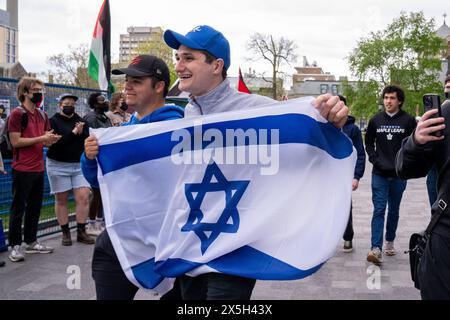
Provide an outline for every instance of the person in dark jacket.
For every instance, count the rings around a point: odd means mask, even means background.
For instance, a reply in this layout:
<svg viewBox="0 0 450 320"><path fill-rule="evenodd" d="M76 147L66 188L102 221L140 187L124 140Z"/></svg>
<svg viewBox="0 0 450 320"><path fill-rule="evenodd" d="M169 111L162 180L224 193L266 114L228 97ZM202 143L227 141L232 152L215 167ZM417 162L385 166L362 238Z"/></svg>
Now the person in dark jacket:
<svg viewBox="0 0 450 320"><path fill-rule="evenodd" d="M99 92L95 92L90 95L88 99L88 105L93 111L85 115L84 119L88 127L95 129L113 127L112 123L105 113L109 110L109 104L104 96ZM91 185L92 189L92 196L89 209L89 217L87 231L88 235L98 236L104 229L103 209L101 196L99 187Z"/></svg>
<svg viewBox="0 0 450 320"><path fill-rule="evenodd" d="M396 167L399 177L406 179L424 177L429 171L432 166L436 166L439 173L437 182L438 194L437 200L432 207L432 215L440 207L445 210L432 232L425 249L417 275L419 280L422 299L430 300L450 299L450 216L448 207L450 194L450 106L442 108L442 118L434 118L438 110L431 110L425 113L418 123L417 128L411 136L404 140L396 159ZM439 130L444 130L444 134L439 138L432 134Z"/></svg>
<svg viewBox="0 0 450 320"><path fill-rule="evenodd" d="M427 180L426 181L429 200L430 204L430 208L432 206L437 199L438 192L437 191L437 182L438 172L435 166L433 166L429 172L427 176ZM444 92L446 95L446 101L443 103L442 107L450 107L450 76L447 76L444 82Z"/></svg>
<svg viewBox="0 0 450 320"><path fill-rule="evenodd" d="M184 110L180 107L173 105L164 105L170 83L170 75L168 67L164 61L154 56L148 55L142 55L135 58L127 68L113 70L112 73L117 75L126 74L125 87L126 103L136 111L129 122L121 125L125 126L143 124L163 121L180 119L184 117ZM121 266L109 236L107 230L98 236L92 263L92 273L95 283L98 300L132 300L139 289L126 276ZM98 142L94 136L90 136L85 143L85 152L82 156L81 162L84 175L92 185L98 186L96 157L99 149ZM181 299L178 282L175 282L174 289L160 299Z"/></svg>
<svg viewBox="0 0 450 320"><path fill-rule="evenodd" d="M406 187L406 182L398 177L395 170L395 158L396 154L400 148L402 140L410 135L416 127L416 119L401 109L405 99L404 91L398 86L391 85L384 88L382 95L385 109L374 116L369 122L366 133L365 139L366 151L369 157L369 161L373 164L372 181L371 185L372 189L372 200L374 208L371 226L371 249L367 256L367 261L371 262L377 265L382 264L383 235L385 220L385 215L386 207L388 204L388 212L387 216L384 253L389 256L395 255L394 240L395 240L399 217L399 209L403 193Z"/></svg>
<svg viewBox="0 0 450 320"><path fill-rule="evenodd" d="M86 244L94 244L95 240L86 234L85 227L89 209L89 184L83 176L80 165L80 158L84 148L84 141L88 136L84 121L75 111L75 107L78 97L74 95L65 93L59 97L59 104L60 112L55 114L50 120L51 126L55 133L61 135L61 139L48 149L46 165L47 173L50 185L51 193L55 195L55 213L63 234L62 241L62 246L72 246L72 241L69 226L69 219L68 200L69 192L73 190L76 204L77 241Z"/></svg>
<svg viewBox="0 0 450 320"><path fill-rule="evenodd" d="M355 118L349 115L347 121L342 130L352 141L353 145L357 152L357 161L355 166L354 177L352 183L352 190L355 191L358 189L360 180L363 176L365 171L365 166L366 158L363 140L361 131L355 124ZM343 251L347 253L353 251L353 242L354 233L352 221L352 206L351 206L349 219L347 225L346 229L343 236L344 242ZM344 102L347 106L347 99L341 95L339 95L340 100Z"/></svg>

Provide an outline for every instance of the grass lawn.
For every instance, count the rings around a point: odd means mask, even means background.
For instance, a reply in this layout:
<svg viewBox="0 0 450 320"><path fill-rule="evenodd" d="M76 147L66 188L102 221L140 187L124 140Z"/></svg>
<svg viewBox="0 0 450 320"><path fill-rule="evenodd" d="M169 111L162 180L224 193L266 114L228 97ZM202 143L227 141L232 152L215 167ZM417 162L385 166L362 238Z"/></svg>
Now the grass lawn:
<svg viewBox="0 0 450 320"><path fill-rule="evenodd" d="M48 205L42 207L41 212L40 221L43 221L55 218L54 205ZM0 219L2 219L3 224L3 228L4 230L8 228L9 224L9 214L2 214L4 215L0 215ZM69 212L74 212L75 210L75 203L72 199L72 201L69 201ZM7 208L0 207L0 211Z"/></svg>

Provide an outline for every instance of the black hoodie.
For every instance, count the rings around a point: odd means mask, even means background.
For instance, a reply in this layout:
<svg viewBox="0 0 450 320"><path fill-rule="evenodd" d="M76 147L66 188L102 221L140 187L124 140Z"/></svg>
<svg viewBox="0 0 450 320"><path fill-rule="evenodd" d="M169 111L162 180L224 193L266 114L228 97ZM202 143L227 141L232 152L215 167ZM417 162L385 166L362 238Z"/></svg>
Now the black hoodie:
<svg viewBox="0 0 450 320"><path fill-rule="evenodd" d="M395 162L396 155L401 146L403 139L411 135L416 126L416 119L401 109L398 113L391 117L387 113L383 111L375 115L369 122L365 138L366 151L369 157L369 161L373 164L373 173L385 177L396 177Z"/></svg>

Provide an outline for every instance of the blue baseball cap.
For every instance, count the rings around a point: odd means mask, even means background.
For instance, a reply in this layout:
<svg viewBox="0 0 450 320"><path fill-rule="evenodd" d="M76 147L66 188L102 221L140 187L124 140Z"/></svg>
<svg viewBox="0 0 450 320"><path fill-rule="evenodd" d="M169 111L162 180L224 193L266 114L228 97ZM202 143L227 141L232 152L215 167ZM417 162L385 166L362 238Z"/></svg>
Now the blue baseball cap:
<svg viewBox="0 0 450 320"><path fill-rule="evenodd" d="M230 46L228 40L223 35L223 34L211 27L206 25L202 25L196 27L184 36L171 30L166 30L164 34L164 40L169 47L177 50L182 45L183 45L192 49L206 51L216 58L224 59L224 66L227 71L230 65Z"/></svg>

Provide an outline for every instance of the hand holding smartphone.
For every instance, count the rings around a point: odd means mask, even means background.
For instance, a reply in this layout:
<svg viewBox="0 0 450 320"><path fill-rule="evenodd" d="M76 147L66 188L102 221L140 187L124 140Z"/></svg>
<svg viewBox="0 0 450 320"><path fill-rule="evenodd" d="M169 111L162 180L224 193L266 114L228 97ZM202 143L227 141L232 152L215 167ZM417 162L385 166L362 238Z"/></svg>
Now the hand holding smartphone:
<svg viewBox="0 0 450 320"><path fill-rule="evenodd" d="M423 97L424 110L425 112L429 111L433 109L438 109L438 113L431 118L435 118L442 117L441 102L440 95L436 94L425 94ZM431 134L437 137L439 137L443 135L443 130L439 130Z"/></svg>

